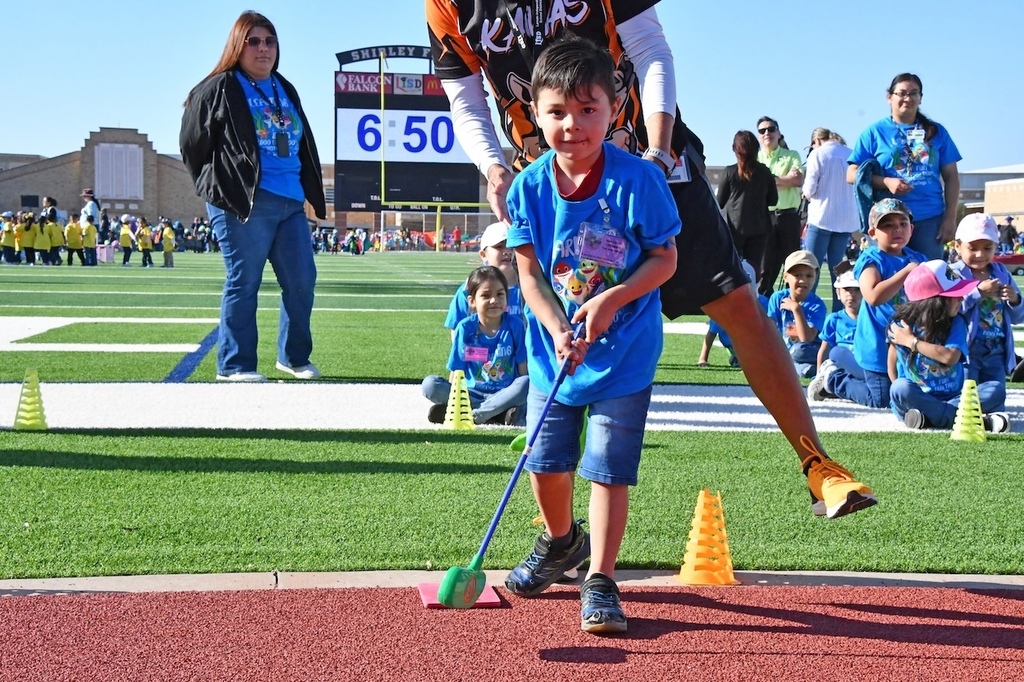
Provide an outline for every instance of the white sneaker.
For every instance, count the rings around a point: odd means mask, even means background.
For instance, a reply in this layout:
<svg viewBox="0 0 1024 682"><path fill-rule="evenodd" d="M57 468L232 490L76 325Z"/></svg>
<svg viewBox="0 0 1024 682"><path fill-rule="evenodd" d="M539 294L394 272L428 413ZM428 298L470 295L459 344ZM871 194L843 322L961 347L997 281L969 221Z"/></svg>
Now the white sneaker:
<svg viewBox="0 0 1024 682"><path fill-rule="evenodd" d="M983 415L983 423L985 430L991 433L1009 433L1011 425L1009 415L1004 412L995 412Z"/></svg>
<svg viewBox="0 0 1024 682"><path fill-rule="evenodd" d="M290 374L297 379L306 380L318 379L321 375L317 367L311 363L298 367L290 367L279 361L276 364L276 368L281 371Z"/></svg>
<svg viewBox="0 0 1024 682"><path fill-rule="evenodd" d="M236 373L225 375L217 374L216 381L229 382L254 383L266 382L266 376L257 372L236 372Z"/></svg>
<svg viewBox="0 0 1024 682"><path fill-rule="evenodd" d="M816 374L812 379L807 388L807 396L810 401L820 401L833 396L827 389L827 379L836 371L837 367L830 359L826 359L819 368Z"/></svg>

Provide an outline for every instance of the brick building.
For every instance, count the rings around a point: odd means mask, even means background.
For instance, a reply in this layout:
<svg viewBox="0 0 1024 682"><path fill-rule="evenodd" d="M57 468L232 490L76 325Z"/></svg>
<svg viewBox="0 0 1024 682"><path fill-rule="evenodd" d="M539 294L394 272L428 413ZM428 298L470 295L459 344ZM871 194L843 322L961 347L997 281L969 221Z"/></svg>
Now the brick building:
<svg viewBox="0 0 1024 682"><path fill-rule="evenodd" d="M83 188L92 188L101 205L111 214L129 213L155 220L163 216L189 224L193 216L205 216L205 203L196 196L193 184L179 157L157 153L147 136L134 129L102 128L91 134L80 150L50 158L34 157L26 155L0 155L0 210L37 210L44 195L56 198L60 212L80 209L82 205L80 194Z"/></svg>

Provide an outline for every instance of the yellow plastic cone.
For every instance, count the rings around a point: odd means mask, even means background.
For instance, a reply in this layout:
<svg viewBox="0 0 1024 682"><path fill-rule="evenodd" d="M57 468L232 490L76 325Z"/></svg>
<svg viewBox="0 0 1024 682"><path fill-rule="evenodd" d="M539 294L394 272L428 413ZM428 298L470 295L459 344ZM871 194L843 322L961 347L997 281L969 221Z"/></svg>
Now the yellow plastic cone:
<svg viewBox="0 0 1024 682"><path fill-rule="evenodd" d="M463 370L455 370L447 407L444 424L456 430L471 430L475 428L472 413L472 408Z"/></svg>
<svg viewBox="0 0 1024 682"><path fill-rule="evenodd" d="M14 430L23 430L44 431L48 428L46 423L38 377L37 370L33 369L27 369L20 394L18 407L13 427Z"/></svg>
<svg viewBox="0 0 1024 682"><path fill-rule="evenodd" d="M689 585L732 585L739 584L734 575L725 527L725 522L720 493L713 494L706 488L699 493L683 564L677 578L679 582Z"/></svg>
<svg viewBox="0 0 1024 682"><path fill-rule="evenodd" d="M960 400L951 434L951 440L979 442L985 442L986 438L980 402L975 381L968 379L964 383Z"/></svg>

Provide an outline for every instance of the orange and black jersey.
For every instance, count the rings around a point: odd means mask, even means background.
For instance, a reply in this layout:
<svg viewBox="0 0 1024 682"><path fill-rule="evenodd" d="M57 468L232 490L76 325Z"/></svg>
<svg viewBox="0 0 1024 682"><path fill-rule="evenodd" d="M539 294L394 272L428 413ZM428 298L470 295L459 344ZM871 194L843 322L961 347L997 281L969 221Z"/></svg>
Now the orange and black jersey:
<svg viewBox="0 0 1024 682"><path fill-rule="evenodd" d="M609 48L617 67L616 86L623 103L607 135L608 140L635 154L647 146L647 136L640 104L639 82L632 64L624 52L616 26L655 5L658 0L426 0L426 13L435 72L442 79L459 79L483 70L502 111L501 126L516 151L515 167L521 169L541 155L541 136L529 108L532 97L530 89L531 65L542 49L566 30ZM689 135L677 113L672 146L678 155ZM525 49L520 47L510 24L509 12L526 42ZM543 21L534 22L535 8L539 5L544 13ZM541 35L541 46L535 46L534 30Z"/></svg>

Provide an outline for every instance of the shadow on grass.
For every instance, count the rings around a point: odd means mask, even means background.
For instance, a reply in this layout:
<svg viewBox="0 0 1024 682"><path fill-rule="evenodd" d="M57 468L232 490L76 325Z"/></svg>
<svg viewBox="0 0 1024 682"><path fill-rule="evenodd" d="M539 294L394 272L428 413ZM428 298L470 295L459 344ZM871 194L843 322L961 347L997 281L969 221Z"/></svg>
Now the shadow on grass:
<svg viewBox="0 0 1024 682"><path fill-rule="evenodd" d="M164 438L204 440L208 439L281 440L315 443L324 442L343 444L411 444L422 443L463 445L472 444L507 447L511 440L522 433L522 429L487 427L487 430L459 431L445 429L413 431L339 430L312 430L204 429L174 428L88 429L67 429L51 428L44 432L21 431L17 432L6 431L25 438L56 436L73 436L77 439L130 438Z"/></svg>
<svg viewBox="0 0 1024 682"><path fill-rule="evenodd" d="M272 473L295 474L443 474L448 475L509 473L508 463L484 464L433 461L407 462L373 460L355 461L344 460L314 461L220 457L178 457L151 455L119 456L77 452L57 452L38 450L0 450L0 467L25 467L78 470L196 473Z"/></svg>

